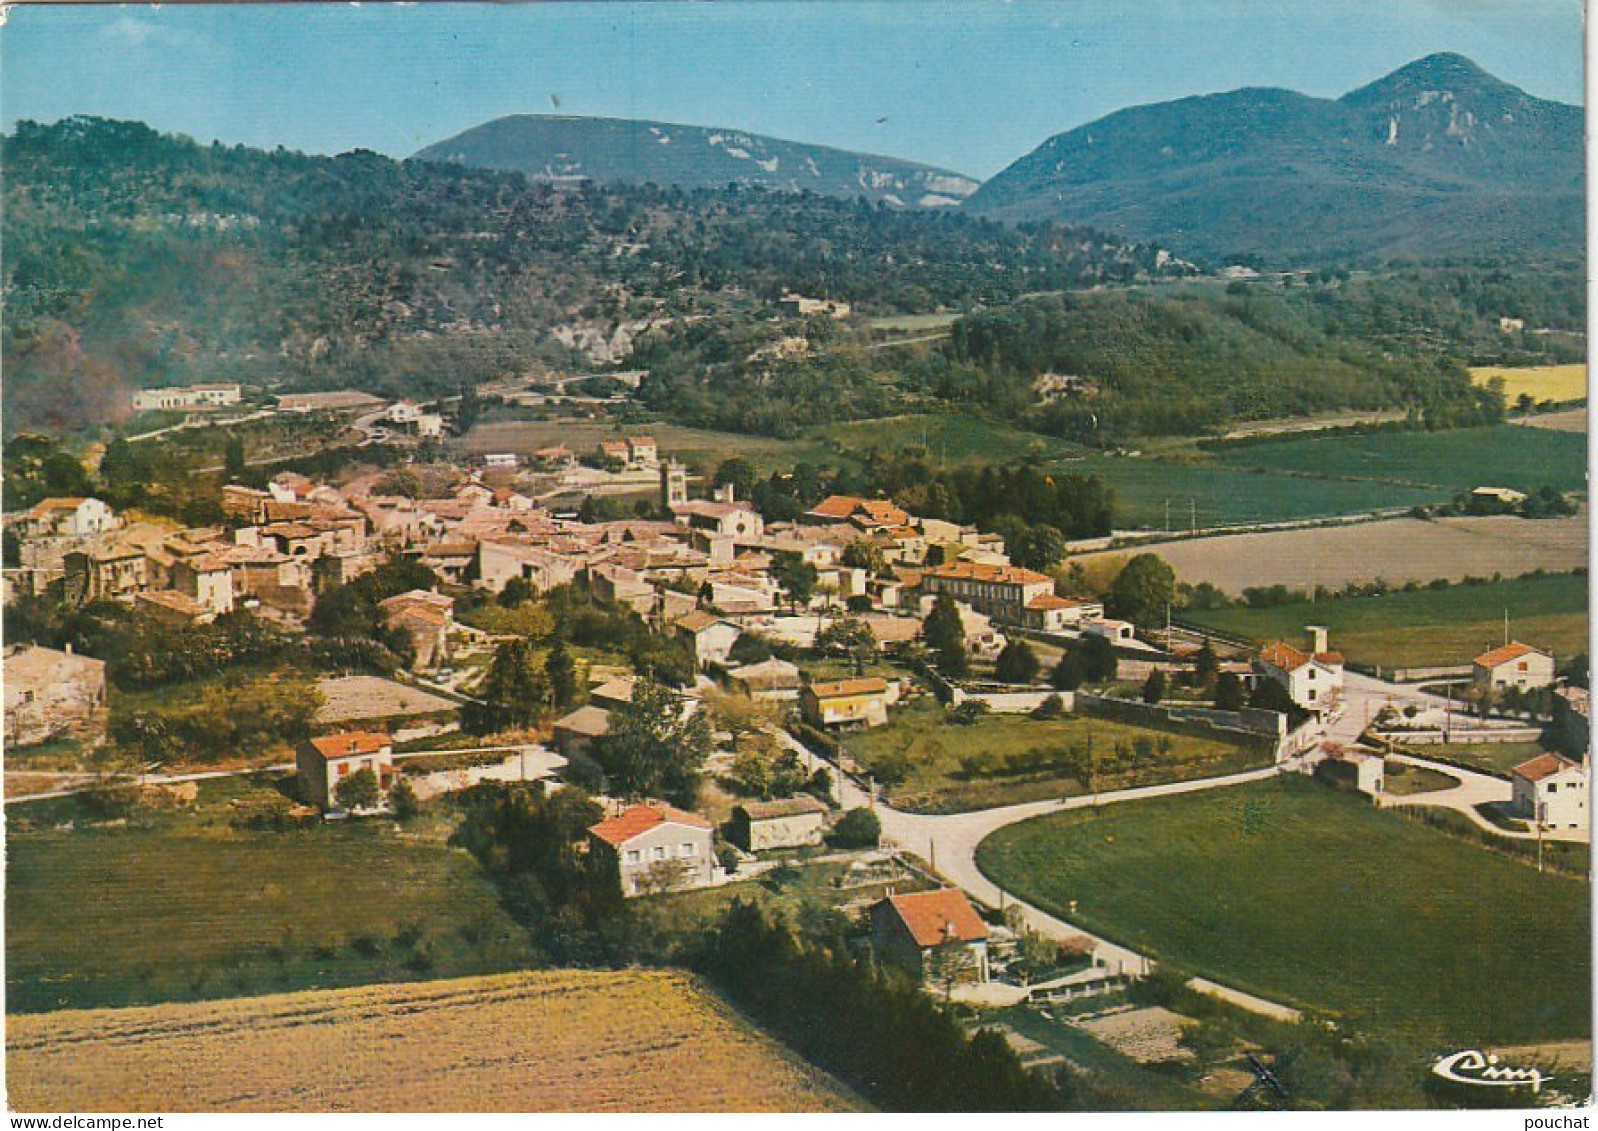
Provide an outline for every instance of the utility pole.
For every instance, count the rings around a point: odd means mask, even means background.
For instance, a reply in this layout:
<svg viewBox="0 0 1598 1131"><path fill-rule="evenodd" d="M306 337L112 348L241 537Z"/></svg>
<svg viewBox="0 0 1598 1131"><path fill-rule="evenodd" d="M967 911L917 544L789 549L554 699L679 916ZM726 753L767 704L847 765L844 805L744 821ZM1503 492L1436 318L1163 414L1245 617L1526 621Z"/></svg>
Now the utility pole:
<svg viewBox="0 0 1598 1131"><path fill-rule="evenodd" d="M1196 512L1196 499L1190 497L1190 533L1195 534L1197 529Z"/></svg>
<svg viewBox="0 0 1598 1131"><path fill-rule="evenodd" d="M1504 610L1504 622L1503 643L1507 646L1510 642L1510 629L1509 612L1506 606Z"/></svg>
<svg viewBox="0 0 1598 1131"><path fill-rule="evenodd" d="M1170 500L1167 496L1165 500L1165 532L1168 536L1171 532L1170 511Z"/></svg>

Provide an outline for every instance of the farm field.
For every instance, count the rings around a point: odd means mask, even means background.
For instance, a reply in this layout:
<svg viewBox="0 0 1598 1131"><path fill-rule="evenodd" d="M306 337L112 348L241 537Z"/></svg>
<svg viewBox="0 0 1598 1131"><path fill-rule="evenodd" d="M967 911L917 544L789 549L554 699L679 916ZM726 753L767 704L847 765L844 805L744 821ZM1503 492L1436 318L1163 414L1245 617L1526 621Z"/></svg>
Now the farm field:
<svg viewBox="0 0 1598 1131"><path fill-rule="evenodd" d="M1586 407L1539 414L1516 418L1515 425L1537 429L1586 434L1588 427L1588 416Z"/></svg>
<svg viewBox="0 0 1598 1131"><path fill-rule="evenodd" d="M242 1000L8 1018L8 1081L11 1107L26 1111L621 1111L859 1111L862 1101L758 1031L689 975L663 971L559 971L279 995Z"/></svg>
<svg viewBox="0 0 1598 1131"><path fill-rule="evenodd" d="M628 434L646 434L655 437L662 452L686 462L713 468L723 460L737 454L763 467L789 466L793 444L773 438L695 429L662 423L643 424L620 427L607 418L588 420L563 418L544 421L530 420L494 421L480 424L462 439L464 451L477 456L488 452L512 452L526 457L538 449L562 444L580 456L594 451L600 442Z"/></svg>
<svg viewBox="0 0 1598 1131"><path fill-rule="evenodd" d="M1585 491L1586 443L1582 436L1548 430L1528 431L1513 425L1431 432L1399 431L1292 438L1222 448L1218 454L1229 465L1282 472L1383 481L1466 492L1477 486L1507 487L1528 492L1548 484L1562 491Z"/></svg>
<svg viewBox="0 0 1598 1131"><path fill-rule="evenodd" d="M70 832L17 830L17 817L49 801L8 811L5 938L8 1009L11 1013L223 997L305 988L502 971L540 965L543 957L501 907L494 890L467 853L374 824L319 827L292 832L250 833L221 828L85 829Z"/></svg>
<svg viewBox="0 0 1598 1131"><path fill-rule="evenodd" d="M1587 395L1587 378L1586 365L1577 364L1525 367L1505 367L1495 366L1473 367L1470 371L1473 383L1484 386L1495 378L1502 379L1505 399L1512 404L1524 394L1536 401L1564 402L1584 399Z"/></svg>
<svg viewBox="0 0 1598 1131"><path fill-rule="evenodd" d="M956 812L1039 799L1081 795L1091 791L1095 766L1100 791L1238 772L1266 764L1267 756L1225 742L1163 732L1085 716L1067 716L1053 720L1036 720L1024 715L989 715L970 725L951 724L940 705L922 703L891 711L889 725L850 735L842 743L851 757L874 770L887 785L888 798L897 806L920 812ZM1017 773L1004 773L1006 759L1029 756L1063 756L1068 765ZM982 774L968 774L961 761L972 754L986 760Z"/></svg>
<svg viewBox="0 0 1598 1131"><path fill-rule="evenodd" d="M1588 580L1585 576L1564 574L1517 578L1496 582L1396 592L1370 597L1342 597L1263 608L1238 608L1184 611L1182 619L1260 643L1281 639L1298 642L1307 624L1328 626L1332 645L1354 663L1394 668L1464 665L1481 652L1502 643L1504 616L1508 613L1513 636L1567 657L1586 649Z"/></svg>
<svg viewBox="0 0 1598 1131"><path fill-rule="evenodd" d="M1059 463L1054 470L1097 475L1113 485L1116 493L1115 526L1119 529L1165 530L1167 500L1169 504L1170 529L1178 533L1188 530L1195 519L1199 528L1297 521L1447 502L1450 493L1433 487L1417 487L1377 481L1325 478L1308 475L1273 474L1207 459L1191 461L1144 457L1137 458L1097 455Z"/></svg>
<svg viewBox="0 0 1598 1131"><path fill-rule="evenodd" d="M1056 914L1077 906L1072 921L1123 944L1148 949L1162 962L1365 1029L1428 1042L1513 1042L1590 1036L1590 890L1587 883L1512 860L1308 780L1282 778L1256 784L1039 818L1001 830L978 846L978 865L993 881Z"/></svg>
<svg viewBox="0 0 1598 1131"><path fill-rule="evenodd" d="M1352 582L1425 583L1440 578L1456 582L1467 577L1518 576L1538 570L1565 572L1587 566L1587 510L1584 506L1577 515L1563 519L1528 520L1505 516L1474 516L1429 520L1405 517L1339 526L1224 535L1203 538L1150 543L1077 557L1086 564L1105 557L1123 558L1132 553L1155 553L1172 565L1181 581L1194 584L1205 580L1235 597L1245 588L1281 585L1296 589L1341 588Z"/></svg>

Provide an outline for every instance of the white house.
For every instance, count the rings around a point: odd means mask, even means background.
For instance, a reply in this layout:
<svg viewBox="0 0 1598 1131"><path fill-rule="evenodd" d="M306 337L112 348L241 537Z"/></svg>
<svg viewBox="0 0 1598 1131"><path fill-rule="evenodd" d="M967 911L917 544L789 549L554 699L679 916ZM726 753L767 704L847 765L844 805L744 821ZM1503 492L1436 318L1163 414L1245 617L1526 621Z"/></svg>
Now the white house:
<svg viewBox="0 0 1598 1131"><path fill-rule="evenodd" d="M713 826L707 819L658 802L632 807L588 829L590 851L610 863L617 873L622 893L628 897L665 891L704 887L713 882Z"/></svg>
<svg viewBox="0 0 1598 1131"><path fill-rule="evenodd" d="M43 499L24 514L18 525L18 532L23 538L36 539L59 537L81 538L105 533L120 527L120 522L112 509L103 501L93 498L65 498L53 497Z"/></svg>
<svg viewBox="0 0 1598 1131"><path fill-rule="evenodd" d="M339 784L360 770L370 769L377 778L380 790L385 792L397 772L393 764L392 741L387 734L368 732L344 732L311 739L300 747L297 754L297 767L301 796L304 801L325 809L336 807Z"/></svg>
<svg viewBox="0 0 1598 1131"><path fill-rule="evenodd" d="M1546 829L1583 829L1587 827L1588 778L1585 766L1552 753L1545 753L1514 768L1512 776L1512 810L1517 817L1539 823Z"/></svg>
<svg viewBox="0 0 1598 1131"><path fill-rule="evenodd" d="M1326 629L1312 626L1308 630L1310 651L1303 651L1284 642L1276 642L1266 648L1255 658L1254 667L1257 678L1273 681L1282 686L1295 704L1310 711L1324 712L1341 701L1344 683L1344 663L1341 654L1327 649Z"/></svg>
<svg viewBox="0 0 1598 1131"><path fill-rule="evenodd" d="M692 642L698 664L702 667L712 664L725 663L732 647L742 633L739 627L702 610L695 610L677 620L675 626L679 633Z"/></svg>
<svg viewBox="0 0 1598 1131"><path fill-rule="evenodd" d="M1487 692L1492 692L1511 687L1527 690L1547 687L1555 682L1555 661L1552 655L1522 643L1513 642L1478 656L1473 661L1473 686Z"/></svg>

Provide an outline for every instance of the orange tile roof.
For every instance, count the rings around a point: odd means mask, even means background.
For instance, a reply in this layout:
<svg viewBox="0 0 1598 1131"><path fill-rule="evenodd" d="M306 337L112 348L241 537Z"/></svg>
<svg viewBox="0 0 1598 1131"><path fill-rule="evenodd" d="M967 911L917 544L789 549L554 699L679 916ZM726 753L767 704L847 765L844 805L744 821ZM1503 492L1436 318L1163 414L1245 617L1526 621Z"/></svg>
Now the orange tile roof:
<svg viewBox="0 0 1598 1131"><path fill-rule="evenodd" d="M847 519L861 506L862 500L857 497L834 495L823 500L807 513L812 516L841 519Z"/></svg>
<svg viewBox="0 0 1598 1131"><path fill-rule="evenodd" d="M1052 579L1046 574L1016 566L1003 566L977 562L955 561L926 572L925 577L944 579L970 580L1024 585L1042 583L1052 583Z"/></svg>
<svg viewBox="0 0 1598 1131"><path fill-rule="evenodd" d="M1577 767L1577 763L1552 753L1546 753L1514 767L1513 773L1532 782L1537 782L1566 770Z"/></svg>
<svg viewBox="0 0 1598 1131"><path fill-rule="evenodd" d="M344 732L311 739L310 744L324 759L331 760L377 753L392 742L387 734L376 732Z"/></svg>
<svg viewBox="0 0 1598 1131"><path fill-rule="evenodd" d="M1073 608L1082 606L1084 602L1060 597L1051 593L1045 593L1033 598L1027 602L1026 608L1043 610Z"/></svg>
<svg viewBox="0 0 1598 1131"><path fill-rule="evenodd" d="M1512 642L1478 656L1472 661L1477 665L1488 668L1493 668L1531 654L1546 654L1537 649L1518 642Z"/></svg>
<svg viewBox="0 0 1598 1131"><path fill-rule="evenodd" d="M810 685L810 690L818 699L867 694L884 693L888 690L886 680L879 678L865 678L839 681L831 683L815 683Z"/></svg>
<svg viewBox="0 0 1598 1131"><path fill-rule="evenodd" d="M1276 642L1263 649L1259 655L1260 660L1284 671L1289 672L1297 670L1310 662L1312 658L1310 654L1302 651L1284 642Z"/></svg>
<svg viewBox="0 0 1598 1131"><path fill-rule="evenodd" d="M989 938L989 928L979 917L962 891L954 887L939 890L890 896L888 902L920 947L934 947L949 941L973 942Z"/></svg>
<svg viewBox="0 0 1598 1131"><path fill-rule="evenodd" d="M589 833L616 848L661 824L672 823L708 830L713 827L709 821L695 814L682 811L661 803L634 806L617 815L589 828Z"/></svg>

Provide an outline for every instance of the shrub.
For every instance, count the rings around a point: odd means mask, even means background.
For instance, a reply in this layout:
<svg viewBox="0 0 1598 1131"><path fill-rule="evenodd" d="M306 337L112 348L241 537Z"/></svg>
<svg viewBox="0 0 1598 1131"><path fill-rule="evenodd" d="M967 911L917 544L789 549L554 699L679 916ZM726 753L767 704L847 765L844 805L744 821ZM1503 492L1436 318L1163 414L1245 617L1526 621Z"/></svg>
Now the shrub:
<svg viewBox="0 0 1598 1131"><path fill-rule="evenodd" d="M401 821L409 820L420 812L420 803L414 788L406 778L400 777L391 789L390 800L395 817Z"/></svg>
<svg viewBox="0 0 1598 1131"><path fill-rule="evenodd" d="M828 840L833 846L841 848L873 848L878 846L881 833L881 823L875 812L865 808L856 808L846 812L832 830Z"/></svg>

